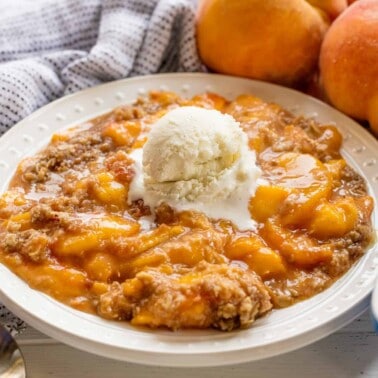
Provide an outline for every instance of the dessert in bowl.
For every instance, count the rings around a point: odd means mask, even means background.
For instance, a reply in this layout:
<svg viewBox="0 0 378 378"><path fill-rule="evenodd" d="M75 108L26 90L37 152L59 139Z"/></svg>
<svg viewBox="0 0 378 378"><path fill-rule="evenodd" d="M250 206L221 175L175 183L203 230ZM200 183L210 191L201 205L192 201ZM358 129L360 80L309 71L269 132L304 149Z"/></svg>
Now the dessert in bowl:
<svg viewBox="0 0 378 378"><path fill-rule="evenodd" d="M275 308L286 307L323 291L348 270L364 252L372 239L371 215L373 204L362 177L349 166L340 154L342 138L334 126L317 124L314 120L296 116L279 106L250 95L242 95L231 101L215 94L206 93L186 100L171 92L151 92L147 98L140 98L133 104L120 107L82 125L54 135L49 146L36 155L22 161L9 187L0 199L0 261L32 286L77 309L95 313L104 318L129 321L138 326L181 328L215 328L227 330L251 325L255 319Z"/></svg>

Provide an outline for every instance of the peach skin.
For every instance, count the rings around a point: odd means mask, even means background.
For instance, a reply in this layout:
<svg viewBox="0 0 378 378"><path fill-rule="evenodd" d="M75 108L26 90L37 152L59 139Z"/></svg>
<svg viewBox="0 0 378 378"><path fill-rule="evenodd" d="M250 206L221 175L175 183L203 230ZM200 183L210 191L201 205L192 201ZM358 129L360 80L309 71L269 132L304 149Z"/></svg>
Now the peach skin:
<svg viewBox="0 0 378 378"><path fill-rule="evenodd" d="M329 22L324 13L304 0L288 0L284 2L280 0L202 0L199 5L197 16L197 43L200 55L204 63L211 69L217 72L269 81L287 85L294 85L307 78L316 67L321 43Z"/></svg>
<svg viewBox="0 0 378 378"><path fill-rule="evenodd" d="M378 0L359 0L349 7L332 25L326 35L321 49L320 62L320 68L322 84L329 100L336 108L353 117L362 120L368 120L374 133L378 136Z"/></svg>
<svg viewBox="0 0 378 378"><path fill-rule="evenodd" d="M348 3L347 0L306 0L312 5L320 9L326 13L330 18L330 19L334 19L348 7Z"/></svg>

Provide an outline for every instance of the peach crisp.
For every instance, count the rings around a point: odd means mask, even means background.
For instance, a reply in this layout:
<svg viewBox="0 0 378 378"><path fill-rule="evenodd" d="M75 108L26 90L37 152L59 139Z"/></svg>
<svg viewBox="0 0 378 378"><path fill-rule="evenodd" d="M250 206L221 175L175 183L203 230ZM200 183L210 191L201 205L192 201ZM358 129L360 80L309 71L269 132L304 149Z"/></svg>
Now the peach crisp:
<svg viewBox="0 0 378 378"><path fill-rule="evenodd" d="M268 103L251 95L242 95L231 101L210 92L186 100L171 92L152 92L146 97L137 99L133 104L122 106L91 121L88 128L73 128L53 136L49 145L39 153L21 162L7 191L0 198L0 261L31 286L74 308L114 320L129 321L135 326L166 327L171 329L212 327L227 330L248 326L272 309L288 306L323 291L348 270L363 253L372 239L371 215L373 204L362 177L349 166L340 154L342 138L336 127L293 115L278 105ZM129 201L129 192L137 174L133 152L144 147L157 121L171 110L185 106L213 109L233 117L245 135L247 148L253 152L256 165L261 173L258 184L245 205L253 226L244 228L238 226L226 212L219 218L193 208L179 209L162 200L153 208L140 195Z"/></svg>

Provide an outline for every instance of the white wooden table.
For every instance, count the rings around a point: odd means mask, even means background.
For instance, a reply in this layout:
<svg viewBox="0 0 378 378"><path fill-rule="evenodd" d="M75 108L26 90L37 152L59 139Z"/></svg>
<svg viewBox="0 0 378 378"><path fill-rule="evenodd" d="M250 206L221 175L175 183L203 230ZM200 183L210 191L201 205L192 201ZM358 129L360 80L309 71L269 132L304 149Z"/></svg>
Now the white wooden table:
<svg viewBox="0 0 378 378"><path fill-rule="evenodd" d="M347 378L351 377L378 378L378 336L374 333L369 314L365 314L350 324L327 338L301 349L277 357L255 362L225 367L192 369L152 367L114 361L74 349L58 342L30 328L16 338L25 357L28 373L28 378L62 377L79 378L119 378L168 378L211 378L284 378L288 377L303 378Z"/></svg>

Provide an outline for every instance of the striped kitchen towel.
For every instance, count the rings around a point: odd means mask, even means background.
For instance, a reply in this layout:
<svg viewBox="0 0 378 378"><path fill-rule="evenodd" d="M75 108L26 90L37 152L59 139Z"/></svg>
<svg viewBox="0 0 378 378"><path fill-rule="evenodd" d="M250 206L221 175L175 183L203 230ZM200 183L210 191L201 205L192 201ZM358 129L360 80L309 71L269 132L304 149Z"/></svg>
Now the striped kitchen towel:
<svg viewBox="0 0 378 378"><path fill-rule="evenodd" d="M201 65L196 50L194 26L195 0L40 0L36 1L24 0L0 0L1 9L0 18L0 135L17 122L41 106L61 96L98 84L131 76L162 72L185 71L200 71Z"/></svg>

